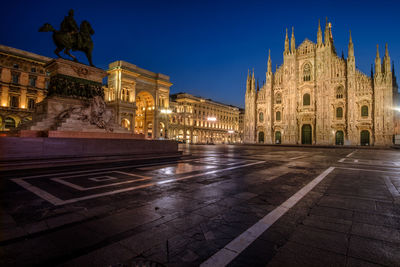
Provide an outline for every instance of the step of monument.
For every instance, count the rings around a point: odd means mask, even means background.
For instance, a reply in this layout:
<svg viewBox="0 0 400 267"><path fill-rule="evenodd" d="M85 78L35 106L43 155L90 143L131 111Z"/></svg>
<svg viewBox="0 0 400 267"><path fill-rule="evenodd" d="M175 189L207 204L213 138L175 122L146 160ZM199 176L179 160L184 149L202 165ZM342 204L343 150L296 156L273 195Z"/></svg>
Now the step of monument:
<svg viewBox="0 0 400 267"><path fill-rule="evenodd" d="M59 127L55 130L60 131L69 131L86 132L101 132L103 133L107 131L104 129L96 128L98 129L92 129L84 128L86 129L71 127Z"/></svg>
<svg viewBox="0 0 400 267"><path fill-rule="evenodd" d="M59 127L73 128L90 129L99 129L99 127L95 125L92 125L88 123L83 123L76 122L72 123L63 123L58 126Z"/></svg>

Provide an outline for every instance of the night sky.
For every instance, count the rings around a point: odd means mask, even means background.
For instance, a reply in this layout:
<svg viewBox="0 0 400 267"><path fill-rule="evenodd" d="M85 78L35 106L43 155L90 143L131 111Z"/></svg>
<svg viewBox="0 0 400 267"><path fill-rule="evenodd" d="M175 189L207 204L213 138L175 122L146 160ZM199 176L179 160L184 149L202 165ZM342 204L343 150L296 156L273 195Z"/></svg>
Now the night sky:
<svg viewBox="0 0 400 267"><path fill-rule="evenodd" d="M396 73L398 77L400 65L399 1L274 1L274 3L267 1L142 1L55 1L28 1L12 0L2 2L0 21L0 43L9 46L55 58L51 33L39 33L37 29L47 21L57 29L70 8L75 9L75 18L78 24L85 19L90 22L96 33L92 36L94 42L93 61L96 66L105 69L111 61L124 60L146 69L169 75L173 84L170 93L185 92L243 107L247 69L253 67L261 85L265 77L268 49L271 49L273 69L282 63L284 46L285 28L295 27L296 44L299 45L306 37L315 43L319 18L324 29L326 15L332 24L334 43L339 56L343 50L346 57L349 29L352 31L357 68L369 75L376 51L376 44L380 44L380 55L384 56L384 44L388 42L391 59L395 61ZM85 56L79 52L74 53L86 64Z"/></svg>

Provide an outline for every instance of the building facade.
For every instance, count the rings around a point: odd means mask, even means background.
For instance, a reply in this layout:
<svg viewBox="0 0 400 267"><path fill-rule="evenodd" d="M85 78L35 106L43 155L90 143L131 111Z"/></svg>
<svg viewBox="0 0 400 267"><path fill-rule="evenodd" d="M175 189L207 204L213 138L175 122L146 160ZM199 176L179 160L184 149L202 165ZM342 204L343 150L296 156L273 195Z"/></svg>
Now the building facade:
<svg viewBox="0 0 400 267"><path fill-rule="evenodd" d="M394 109L398 95L398 89L392 68L387 45L385 49L385 53L382 62L377 48L375 60L375 68L370 77L356 69L353 42L350 34L347 59L338 57L334 46L331 25L327 20L324 33L318 24L317 44L307 39L296 47L293 28L290 44L287 29L283 57L283 63L273 74L271 59L269 53L265 84L260 88L256 88L254 74L248 73L245 97L244 142L249 143L348 145L380 145L385 146L393 144L393 140L395 132L396 115Z"/></svg>
<svg viewBox="0 0 400 267"><path fill-rule="evenodd" d="M230 144L241 142L239 134L239 108L229 105L222 104L211 100L198 97L185 93L171 95L170 105L171 111L168 129L169 133L169 138L175 140L186 143L219 144L223 143Z"/></svg>
<svg viewBox="0 0 400 267"><path fill-rule="evenodd" d="M7 131L16 128L21 122L30 121L32 118L36 103L42 101L46 95L49 80L44 65L52 59L50 58L21 50L6 46L0 44L0 131Z"/></svg>
<svg viewBox="0 0 400 267"><path fill-rule="evenodd" d="M169 76L159 73L155 73L138 67L130 63L123 61L115 61L109 65L107 86L104 87L105 99L107 105L113 108L119 124L137 134L145 134L147 138L167 138L167 126L169 119L169 93L171 84Z"/></svg>

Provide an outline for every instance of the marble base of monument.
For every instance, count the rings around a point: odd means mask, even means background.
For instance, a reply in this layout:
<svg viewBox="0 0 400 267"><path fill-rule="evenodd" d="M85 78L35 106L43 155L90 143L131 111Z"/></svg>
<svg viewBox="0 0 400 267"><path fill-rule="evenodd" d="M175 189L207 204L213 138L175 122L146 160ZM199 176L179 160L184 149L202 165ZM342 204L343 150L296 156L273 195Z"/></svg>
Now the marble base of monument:
<svg viewBox="0 0 400 267"><path fill-rule="evenodd" d="M121 156L135 156L154 155L158 156L162 155L178 153L178 146L177 142L170 140L150 140L128 139L112 139L82 138L59 138L39 137L33 138L11 137L0 137L0 146L2 153L0 153L0 161L11 161L19 159L48 159L67 158Z"/></svg>

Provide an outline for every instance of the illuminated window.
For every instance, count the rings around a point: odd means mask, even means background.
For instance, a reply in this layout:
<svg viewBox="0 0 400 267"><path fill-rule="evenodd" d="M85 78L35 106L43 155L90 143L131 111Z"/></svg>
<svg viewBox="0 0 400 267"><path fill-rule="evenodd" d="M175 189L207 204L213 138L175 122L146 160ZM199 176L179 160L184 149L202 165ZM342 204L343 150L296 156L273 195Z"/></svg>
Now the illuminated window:
<svg viewBox="0 0 400 267"><path fill-rule="evenodd" d="M344 90L342 86L339 86L336 90L336 98L339 99L343 98L344 92Z"/></svg>
<svg viewBox="0 0 400 267"><path fill-rule="evenodd" d="M365 106L365 105L361 107L361 116L364 117L368 117L368 106Z"/></svg>
<svg viewBox="0 0 400 267"><path fill-rule="evenodd" d="M37 86L36 85L36 80L37 78L33 76L30 76L29 79L29 85L33 87Z"/></svg>
<svg viewBox="0 0 400 267"><path fill-rule="evenodd" d="M343 117L343 111L342 107L338 107L336 110L336 116L339 120L340 119Z"/></svg>
<svg viewBox="0 0 400 267"><path fill-rule="evenodd" d="M303 105L305 106L309 106L310 104L310 94L306 93L308 94L304 94L303 97Z"/></svg>
<svg viewBox="0 0 400 267"><path fill-rule="evenodd" d="M281 104L282 102L282 98L281 93L277 93L276 96L276 104Z"/></svg>
<svg viewBox="0 0 400 267"><path fill-rule="evenodd" d="M10 107L17 108L19 107L19 96L11 95L10 98Z"/></svg>
<svg viewBox="0 0 400 267"><path fill-rule="evenodd" d="M19 74L17 73L12 73L12 83L17 84L19 83Z"/></svg>
<svg viewBox="0 0 400 267"><path fill-rule="evenodd" d="M14 119L10 117L7 117L5 120L5 128L8 129L14 129L16 127L16 123Z"/></svg>
<svg viewBox="0 0 400 267"><path fill-rule="evenodd" d="M34 110L35 106L35 100L31 98L29 98L28 101L28 109L30 110Z"/></svg>
<svg viewBox="0 0 400 267"><path fill-rule="evenodd" d="M310 63L309 65L308 63L304 65L303 70L303 81L310 81L311 79L311 68Z"/></svg>
<svg viewBox="0 0 400 267"><path fill-rule="evenodd" d="M278 111L276 113L276 121L281 121L281 113L282 112Z"/></svg>

